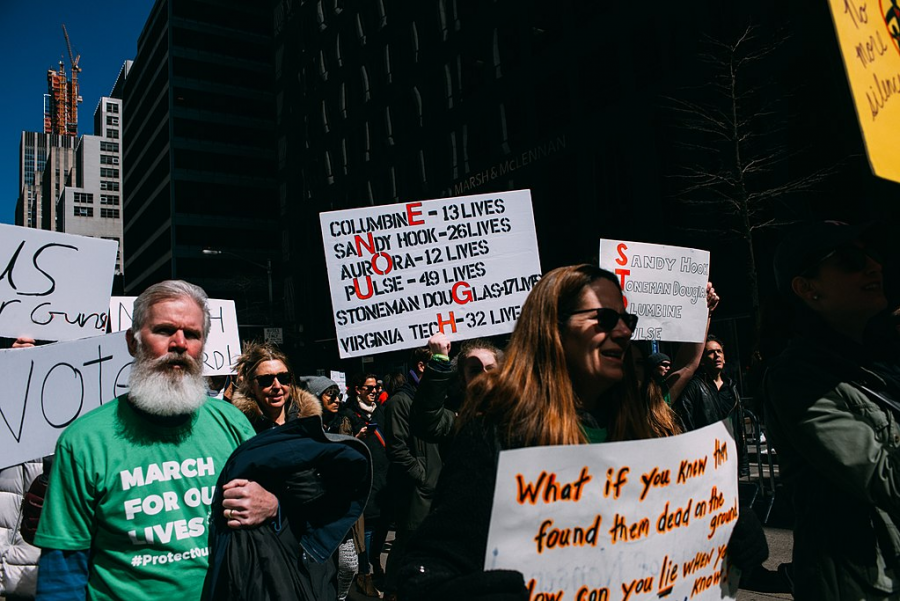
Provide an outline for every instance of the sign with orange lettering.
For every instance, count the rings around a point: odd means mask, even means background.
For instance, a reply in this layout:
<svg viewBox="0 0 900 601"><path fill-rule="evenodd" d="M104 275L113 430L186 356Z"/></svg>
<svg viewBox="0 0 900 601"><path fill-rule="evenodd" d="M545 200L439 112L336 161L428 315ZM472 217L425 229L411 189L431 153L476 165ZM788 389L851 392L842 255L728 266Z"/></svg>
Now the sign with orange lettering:
<svg viewBox="0 0 900 601"><path fill-rule="evenodd" d="M900 7L895 0L829 0L837 37L872 171L875 175L900 183L900 159L896 152L896 141L900 128Z"/></svg>
<svg viewBox="0 0 900 601"><path fill-rule="evenodd" d="M669 438L600 444L526 448L504 451L500 455L485 563L485 570L504 569L522 571L532 600L568 599L641 601L666 597L672 599L733 599L740 575L731 569L726 547L738 516L737 459L734 439L724 421L699 430Z"/></svg>
<svg viewBox="0 0 900 601"><path fill-rule="evenodd" d="M706 289L709 273L710 253L704 250L628 241L600 239L600 266L616 274L622 288L627 312L637 315L639 319L633 338L637 340L659 340L689 342L704 342L708 312L706 301Z"/></svg>
<svg viewBox="0 0 900 601"><path fill-rule="evenodd" d="M320 218L340 357L344 359L425 345L429 337L439 331L456 340L511 332L519 315L523 301L541 276L530 191L522 190L320 213Z"/></svg>

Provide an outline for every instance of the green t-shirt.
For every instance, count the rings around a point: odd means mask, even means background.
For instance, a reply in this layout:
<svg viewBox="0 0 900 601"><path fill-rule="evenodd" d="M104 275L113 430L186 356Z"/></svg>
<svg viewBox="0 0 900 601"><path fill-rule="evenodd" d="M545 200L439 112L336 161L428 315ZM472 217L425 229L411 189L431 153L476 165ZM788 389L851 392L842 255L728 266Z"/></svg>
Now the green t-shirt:
<svg viewBox="0 0 900 601"><path fill-rule="evenodd" d="M227 402L210 398L183 427L160 427L139 416L122 397L91 411L74 422L60 436L35 545L46 548L65 550L90 550L91 560L87 599L147 599L199 599L208 565L208 515L218 475L235 447L255 434L246 417Z"/></svg>

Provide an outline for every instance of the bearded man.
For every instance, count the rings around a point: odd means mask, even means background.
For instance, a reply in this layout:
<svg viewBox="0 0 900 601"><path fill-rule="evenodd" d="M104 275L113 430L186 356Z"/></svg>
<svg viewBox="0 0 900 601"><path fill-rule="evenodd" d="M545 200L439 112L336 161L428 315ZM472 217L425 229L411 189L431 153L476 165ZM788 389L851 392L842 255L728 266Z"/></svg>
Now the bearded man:
<svg viewBox="0 0 900 601"><path fill-rule="evenodd" d="M204 290L185 281L166 281L150 287L135 300L132 326L125 335L133 359L128 393L76 419L60 437L35 544L43 549L38 578L39 599L199 599L208 564L208 517L218 475L234 448L254 435L253 429L242 413L227 402L206 397L207 386L201 374L203 347L211 325ZM277 499L253 482L235 480L224 486L223 511L230 527L256 526L277 514Z"/></svg>

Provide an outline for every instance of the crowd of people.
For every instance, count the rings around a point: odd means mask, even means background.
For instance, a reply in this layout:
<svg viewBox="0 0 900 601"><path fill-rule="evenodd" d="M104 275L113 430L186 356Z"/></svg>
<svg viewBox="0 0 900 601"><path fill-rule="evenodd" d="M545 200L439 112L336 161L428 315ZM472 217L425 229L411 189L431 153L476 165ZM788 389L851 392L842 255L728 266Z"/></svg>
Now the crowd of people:
<svg viewBox="0 0 900 601"><path fill-rule="evenodd" d="M137 298L127 340L133 359L128 393L75 420L60 436L52 462L39 460L0 471L0 526L5 532L0 583L6 599L344 599L355 586L358 595L405 600L527 600L532 596L520 571L483 569L500 451L534 446L591 444L670 437L729 419L741 449L744 426L740 388L727 369L725 342L709 334L705 342L679 345L670 356L632 340L638 317L627 313L617 275L586 263L548 271L529 293L508 344L502 349L489 340L465 340L457 350L446 335L434 334L426 347L412 350L406 369L382 376L361 372L343 386L325 376L296 374L286 353L271 343L247 343L221 398L213 398L199 362L210 324L205 292L188 282L168 281L152 286ZM750 505L743 505L728 550L729 561L742 570L741 586L813 599L900 599L900 345L885 297L881 258L866 229L828 221L807 226L786 237L774 259L780 302L773 305L761 338L759 390L750 391L763 409L795 516L793 564L774 574L760 566L769 554L763 530ZM710 317L720 301L711 284L706 299ZM390 531L394 532L386 563L382 561ZM31 346L35 341L20 338L13 346Z"/></svg>

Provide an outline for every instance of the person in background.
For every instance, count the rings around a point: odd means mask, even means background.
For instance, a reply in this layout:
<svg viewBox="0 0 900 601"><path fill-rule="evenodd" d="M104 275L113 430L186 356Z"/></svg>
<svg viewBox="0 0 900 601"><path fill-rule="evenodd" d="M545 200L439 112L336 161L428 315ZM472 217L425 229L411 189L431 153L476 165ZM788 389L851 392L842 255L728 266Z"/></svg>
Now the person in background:
<svg viewBox="0 0 900 601"><path fill-rule="evenodd" d="M389 398L385 405L385 426L387 455L390 461L389 484L393 501L392 513L396 529L396 534L387 563L384 587L385 598L390 599L396 596L396 570L410 537L427 514L440 470L441 461L437 445L427 443L415 437L410 430L410 412L419 382L425 371L425 366L433 354L426 347L412 350L407 382Z"/></svg>
<svg viewBox="0 0 900 601"><path fill-rule="evenodd" d="M333 380L322 376L302 376L300 381L305 390L301 390L299 394L313 397L321 404L323 427L326 432L334 434L353 435L353 428L348 416L340 414L342 395L338 386ZM338 549L338 577L337 598L341 601L347 598L354 579L358 572L358 556L365 552L364 520L359 520L354 525Z"/></svg>
<svg viewBox="0 0 900 601"><path fill-rule="evenodd" d="M646 359L647 365L654 375L660 379L665 379L665 378L671 369L672 365L670 357L662 352L657 352L649 355Z"/></svg>
<svg viewBox="0 0 900 601"><path fill-rule="evenodd" d="M297 389L293 384L293 377L287 356L271 343L251 342L236 362L239 386L232 398L232 404L243 412L257 432L281 425L298 417L300 410L297 398ZM312 402L318 414L319 403L316 398ZM308 407L305 414L310 414L312 410Z"/></svg>
<svg viewBox="0 0 900 601"><path fill-rule="evenodd" d="M32 545L33 539L27 540L21 535L19 526L26 506L26 494L35 482L42 483L43 462L39 459L0 469L0 595L8 601L15 601L31 599L35 596L40 550ZM35 340L29 337L19 337L10 344L13 349L35 347ZM47 482L44 476L43 483Z"/></svg>
<svg viewBox="0 0 900 601"><path fill-rule="evenodd" d="M384 425L384 408L376 402L377 377L373 374L358 374L352 378L350 387L351 393L341 413L351 422L352 434L365 443L371 454L373 474L372 488L364 514L365 534L365 551L359 555L359 573L357 577L357 589L367 596L379 597L374 581L383 577L380 555L387 535L390 522L390 500L387 482L390 463L387 455L383 431Z"/></svg>
<svg viewBox="0 0 900 601"><path fill-rule="evenodd" d="M833 221L808 224L787 234L776 250L774 266L777 286L783 301L776 313L784 319L776 330L762 333L776 340L788 333L790 338L782 352L770 359L762 384L768 435L778 453L781 476L794 507L793 594L797 600L900 599L900 441L900 375L896 345L883 343L886 327L879 319L887 307L882 260L868 229Z"/></svg>

